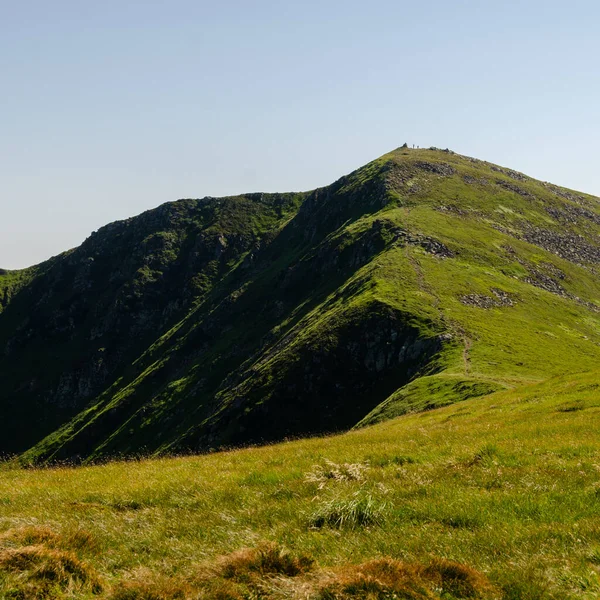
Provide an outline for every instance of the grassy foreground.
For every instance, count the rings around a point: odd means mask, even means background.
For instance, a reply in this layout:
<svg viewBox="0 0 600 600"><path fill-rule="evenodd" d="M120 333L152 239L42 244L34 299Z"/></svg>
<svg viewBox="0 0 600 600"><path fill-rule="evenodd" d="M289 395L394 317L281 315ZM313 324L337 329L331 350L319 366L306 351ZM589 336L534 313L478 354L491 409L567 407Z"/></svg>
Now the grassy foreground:
<svg viewBox="0 0 600 600"><path fill-rule="evenodd" d="M20 469L8 464L0 468L0 598L106 598L117 599L220 598L505 598L598 598L600 587L600 373L562 377L419 414L413 414L341 435L195 457L122 462L80 468Z"/></svg>

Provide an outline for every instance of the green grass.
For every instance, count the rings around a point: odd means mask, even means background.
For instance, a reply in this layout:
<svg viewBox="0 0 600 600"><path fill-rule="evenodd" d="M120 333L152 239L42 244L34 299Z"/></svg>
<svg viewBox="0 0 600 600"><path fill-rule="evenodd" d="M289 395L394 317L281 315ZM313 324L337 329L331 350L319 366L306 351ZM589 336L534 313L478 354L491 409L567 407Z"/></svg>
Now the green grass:
<svg viewBox="0 0 600 600"><path fill-rule="evenodd" d="M555 378L417 414L411 414L345 434L195 457L119 462L80 468L19 469L7 462L0 470L0 530L4 532L28 527L45 528L61 539L86 539L85 543L65 543L65 550L87 566L102 583L101 598L135 588L139 594L140 576L162 590L180 590L182 598L192 598L202 588L201 573L219 567L222 555L275 542L294 554L314 559L318 573L387 556L408 565L426 565L441 558L466 565L486 575L503 598L596 598L600 592L600 527L597 520L600 509L600 373L592 372ZM267 578L261 583L264 595L299 595L312 580L274 582ZM3 570L0 579L0 595L23 584L17 571ZM94 596L90 586L79 581L76 597ZM62 587L52 597L71 597Z"/></svg>
<svg viewBox="0 0 600 600"><path fill-rule="evenodd" d="M2 313L5 308L16 294L32 280L36 273L36 268L30 268L16 271L0 269L0 313Z"/></svg>

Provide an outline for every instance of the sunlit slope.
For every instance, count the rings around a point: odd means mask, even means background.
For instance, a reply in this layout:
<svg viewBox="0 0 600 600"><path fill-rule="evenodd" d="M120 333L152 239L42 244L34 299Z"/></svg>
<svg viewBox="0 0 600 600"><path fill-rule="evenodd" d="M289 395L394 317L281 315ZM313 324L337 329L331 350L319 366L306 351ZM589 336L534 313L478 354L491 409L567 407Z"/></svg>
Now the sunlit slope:
<svg viewBox="0 0 600 600"><path fill-rule="evenodd" d="M598 199L534 180L513 171L445 151L397 149L325 188L303 195L253 196L234 204L231 199L186 202L187 212L218 203L217 218L210 221L211 237L197 234L192 247L199 249L212 240L206 255L202 293L192 293L186 283L186 300L170 319L161 318L134 344L128 341L130 362L116 364L102 386L78 402L72 414L23 456L26 461L98 458L123 454L202 450L335 431L542 380L551 376L596 368L600 358L600 216ZM138 290L138 305L146 316L150 300L156 315L187 266L189 245L181 244L175 271L153 272L151 283ZM248 212L262 198L250 235L239 208ZM106 331L115 350L121 339ZM213 259L227 248L229 259ZM126 314L137 322L136 309Z"/></svg>
<svg viewBox="0 0 600 600"><path fill-rule="evenodd" d="M42 526L72 543L72 548L102 583L101 598L150 597L151 590L172 590L165 598L191 598L208 585L201 573L219 574L219 555L273 541L316 561L314 575L260 580L257 585L267 597L317 597L322 580L318 569L358 563L383 556L423 565L439 557L463 563L485 574L501 594L488 597L552 599L596 598L600 592L600 530L598 526L600 443L600 376L597 372L559 377L431 411L410 415L341 435L196 457L112 463L102 466L37 470L0 470L0 546L8 544L2 532ZM18 571L1 571L0 591L24 585ZM146 596L118 596L135 584L151 586Z"/></svg>

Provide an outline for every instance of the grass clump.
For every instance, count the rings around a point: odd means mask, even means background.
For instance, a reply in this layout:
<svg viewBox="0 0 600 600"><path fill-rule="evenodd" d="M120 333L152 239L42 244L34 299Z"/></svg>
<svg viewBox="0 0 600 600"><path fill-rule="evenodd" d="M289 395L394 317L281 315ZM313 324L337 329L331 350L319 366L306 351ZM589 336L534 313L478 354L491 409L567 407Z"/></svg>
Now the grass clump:
<svg viewBox="0 0 600 600"><path fill-rule="evenodd" d="M19 548L11 548L0 551L0 571L9 574L8 583L5 587L4 593L7 597L25 600L31 598L60 598L68 592L71 596L74 592L98 594L102 591L102 586L95 570L87 564L82 561L72 552L48 548L42 545L36 545Z"/></svg>
<svg viewBox="0 0 600 600"><path fill-rule="evenodd" d="M339 529L354 529L371 526L375 526L383 524L387 507L386 503L379 501L369 493L358 491L348 498L333 498L322 502L310 517L310 526L316 528L329 527Z"/></svg>
<svg viewBox="0 0 600 600"><path fill-rule="evenodd" d="M435 559L421 572L424 579L431 581L435 588L441 591L441 597L446 596L450 598L499 598L498 592L484 575L478 571L464 564L444 559Z"/></svg>
<svg viewBox="0 0 600 600"><path fill-rule="evenodd" d="M365 463L345 463L339 464L329 460L325 460L325 465L316 465L313 470L306 474L306 481L317 484L318 489L323 489L329 481L343 482L354 481L364 481L366 471L369 469L369 465Z"/></svg>
<svg viewBox="0 0 600 600"><path fill-rule="evenodd" d="M358 599L381 600L400 599L405 600L472 599L490 600L500 598L499 593L484 575L468 566L444 559L436 559L426 566L417 563L411 564L383 557L357 566L344 567L338 572L317 591L318 600L343 600Z"/></svg>
<svg viewBox="0 0 600 600"><path fill-rule="evenodd" d="M313 568L314 560L306 555L294 555L284 548L274 543L264 543L255 548L246 548L233 553L221 559L220 572L223 578L239 582L249 582L259 577L280 576L294 577L307 572Z"/></svg>
<svg viewBox="0 0 600 600"><path fill-rule="evenodd" d="M144 580L128 581L122 582L112 590L109 596L109 600L186 600L199 597L188 584L169 578L158 579L151 574L148 574L148 579ZM228 597L224 595L223 600Z"/></svg>
<svg viewBox="0 0 600 600"><path fill-rule="evenodd" d="M99 594L103 588L99 576L94 568L79 558L77 553L96 549L95 540L88 532L78 530L68 533L60 534L47 527L39 526L27 526L8 530L0 535L0 597L23 600L32 599L48 599Z"/></svg>
<svg viewBox="0 0 600 600"><path fill-rule="evenodd" d="M88 552L95 552L98 548L97 541L89 532L80 529L60 534L48 527L44 526L27 526L12 529L0 534L0 546L9 547L14 547L38 545L43 545L52 548L56 548L75 551Z"/></svg>

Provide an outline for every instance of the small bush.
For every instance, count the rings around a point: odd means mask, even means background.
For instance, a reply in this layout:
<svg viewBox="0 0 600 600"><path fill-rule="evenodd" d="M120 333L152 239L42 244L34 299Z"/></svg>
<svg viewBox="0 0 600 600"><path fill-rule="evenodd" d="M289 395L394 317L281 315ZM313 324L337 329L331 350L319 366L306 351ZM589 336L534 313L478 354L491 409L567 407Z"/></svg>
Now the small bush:
<svg viewBox="0 0 600 600"><path fill-rule="evenodd" d="M361 527L379 525L383 523L385 511L388 506L384 503L376 501L370 494L356 493L352 497L340 499L335 498L325 502L317 508L310 518L310 526L318 528L327 526L340 529L344 528L353 529Z"/></svg>

